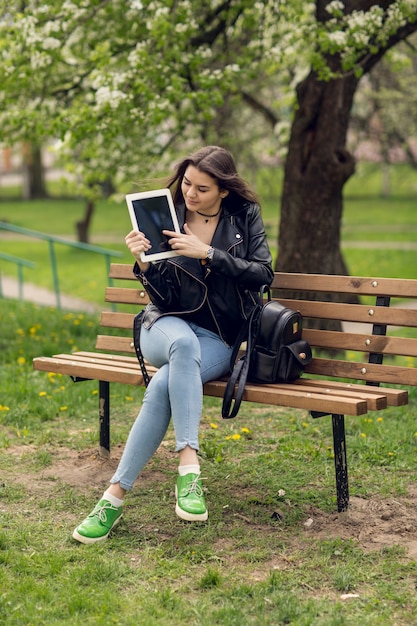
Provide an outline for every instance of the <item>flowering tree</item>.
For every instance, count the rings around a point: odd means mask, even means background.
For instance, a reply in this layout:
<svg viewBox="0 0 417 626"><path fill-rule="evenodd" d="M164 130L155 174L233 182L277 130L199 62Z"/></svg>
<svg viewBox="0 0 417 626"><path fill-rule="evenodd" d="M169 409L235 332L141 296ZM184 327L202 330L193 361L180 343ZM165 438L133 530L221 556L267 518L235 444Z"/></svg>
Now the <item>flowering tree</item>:
<svg viewBox="0 0 417 626"><path fill-rule="evenodd" d="M311 71L297 86L297 106L292 126L286 163L279 236L279 255L276 269L297 272L348 274L340 249L340 231L343 203L342 191L345 183L354 172L355 165L353 157L346 148L346 139L352 102L361 77L370 71L388 50L417 30L417 15L415 3L410 0L406 2L358 0L334 1L318 0L316 4L317 34L318 47L313 58Z"/></svg>
<svg viewBox="0 0 417 626"><path fill-rule="evenodd" d="M416 30L415 0L353 1L341 2L289 0L208 0L33 0L0 0L0 141L23 139L37 143L50 136L61 139L61 151L87 197L94 199L101 184L110 179L119 191L131 190L134 183L167 170L173 156L203 143L221 140L226 146L234 141L219 121L233 111L239 111L239 125L255 129L255 113L262 115L274 129L255 144L276 154L288 145L280 231L278 267L294 271L340 272L344 267L339 248L343 185L355 168L345 146L351 103L361 75L367 72L390 47ZM297 109L291 126L291 117L294 103ZM253 111L249 120L245 112Z"/></svg>

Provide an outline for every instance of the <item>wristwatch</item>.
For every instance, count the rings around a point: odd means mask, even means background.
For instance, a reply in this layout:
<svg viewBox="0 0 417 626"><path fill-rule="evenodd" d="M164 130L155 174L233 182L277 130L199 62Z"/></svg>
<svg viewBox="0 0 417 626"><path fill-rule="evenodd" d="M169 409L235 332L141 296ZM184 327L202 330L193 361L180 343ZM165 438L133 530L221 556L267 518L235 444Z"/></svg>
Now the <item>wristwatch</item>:
<svg viewBox="0 0 417 626"><path fill-rule="evenodd" d="M214 249L211 245L206 252L206 257L203 259L201 259L201 264L204 265L209 264L213 259L214 253Z"/></svg>

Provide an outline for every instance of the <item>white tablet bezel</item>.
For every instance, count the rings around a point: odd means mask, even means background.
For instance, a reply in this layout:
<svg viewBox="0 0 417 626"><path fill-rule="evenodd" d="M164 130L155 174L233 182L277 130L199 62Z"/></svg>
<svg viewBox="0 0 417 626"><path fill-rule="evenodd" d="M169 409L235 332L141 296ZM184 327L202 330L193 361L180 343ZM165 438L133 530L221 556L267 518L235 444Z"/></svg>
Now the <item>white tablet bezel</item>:
<svg viewBox="0 0 417 626"><path fill-rule="evenodd" d="M179 233L181 233L175 208L169 188L143 192L139 192L125 195L133 230L141 230L139 225L137 219L133 203L136 200L161 197L167 200L167 205L173 225L173 230ZM172 257L177 255L176 251L171 250L158 253L152 253L142 252L140 256L142 262L152 262ZM147 236L148 236L146 232L142 231Z"/></svg>

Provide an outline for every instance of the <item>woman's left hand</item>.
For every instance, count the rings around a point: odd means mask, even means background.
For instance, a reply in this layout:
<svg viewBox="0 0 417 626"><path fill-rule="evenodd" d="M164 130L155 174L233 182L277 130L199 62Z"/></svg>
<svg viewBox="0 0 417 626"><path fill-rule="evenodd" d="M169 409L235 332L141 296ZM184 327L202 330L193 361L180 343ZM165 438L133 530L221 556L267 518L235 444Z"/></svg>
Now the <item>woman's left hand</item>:
<svg viewBox="0 0 417 626"><path fill-rule="evenodd" d="M187 224L184 224L184 228L185 234L167 230L163 230L163 234L171 238L168 242L170 246L177 254L193 258L202 259L206 257L207 250L209 246L196 237L189 228Z"/></svg>

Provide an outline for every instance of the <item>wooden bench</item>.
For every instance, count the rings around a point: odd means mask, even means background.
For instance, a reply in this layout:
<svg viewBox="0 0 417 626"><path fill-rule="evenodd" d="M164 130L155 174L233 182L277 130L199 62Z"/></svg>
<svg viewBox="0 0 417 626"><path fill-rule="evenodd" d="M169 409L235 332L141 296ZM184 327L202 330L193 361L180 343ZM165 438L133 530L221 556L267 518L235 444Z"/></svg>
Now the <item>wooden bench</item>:
<svg viewBox="0 0 417 626"><path fill-rule="evenodd" d="M338 512L346 511L349 502L348 479L344 415L358 416L390 406L400 406L409 403L407 390L389 385L417 386L417 371L415 364L417 353L417 338L407 338L407 329L417 329L417 310L412 308L417 300L417 280L353 277L326 275L276 273L272 287L274 297L287 306L301 311L305 320L304 336L312 345L314 357L303 377L291 384L260 385L248 384L245 390L244 400L257 403L308 410L314 418L330 414L332 419ZM74 382L97 379L99 387L100 456L110 456L110 419L109 388L110 382L143 385L143 379L134 350L131 331L134 315L149 301L146 292L134 277L131 265L111 264L110 276L119 286L106 287L105 299L107 303L131 305L131 312L103 311L101 315L101 325L110 329L112 334L99 334L97 338L94 352L81 352L34 358L34 369L70 375ZM205 395L222 398L227 378L207 383L204 387ZM324 320L326 327L333 326L334 330L322 329ZM356 303L340 303L342 299ZM150 376L156 371L149 367ZM365 303L358 303L359 299L365 299Z"/></svg>

